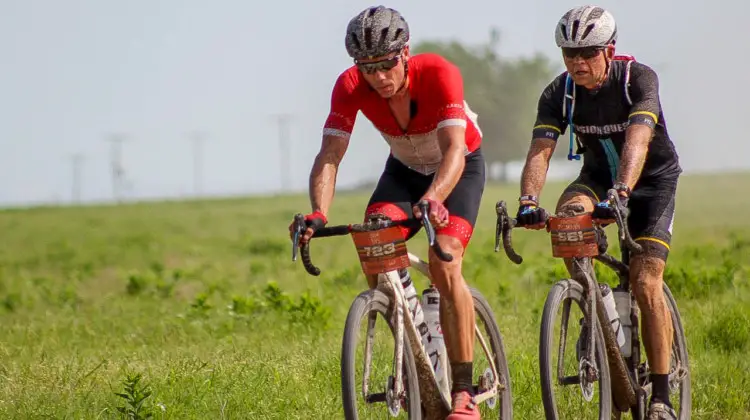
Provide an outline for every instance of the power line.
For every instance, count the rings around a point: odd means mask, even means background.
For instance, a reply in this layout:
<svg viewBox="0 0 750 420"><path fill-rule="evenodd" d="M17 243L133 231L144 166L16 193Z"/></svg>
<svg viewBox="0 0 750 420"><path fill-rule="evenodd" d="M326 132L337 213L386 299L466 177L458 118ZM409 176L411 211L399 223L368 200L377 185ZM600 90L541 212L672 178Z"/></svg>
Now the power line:
<svg viewBox="0 0 750 420"><path fill-rule="evenodd" d="M110 155L111 177L113 197L118 203L122 203L122 196L123 188L125 185L125 169L122 160L122 145L126 138L121 134L115 134L108 137L106 140L110 142Z"/></svg>
<svg viewBox="0 0 750 420"><path fill-rule="evenodd" d="M70 157L72 165L72 183L71 198L74 203L80 203L81 193L81 185L82 179L81 177L82 167L84 160L84 156L79 153L73 155Z"/></svg>
<svg viewBox="0 0 750 420"><path fill-rule="evenodd" d="M282 192L290 189L291 185L291 167L290 163L291 157L291 138L289 134L290 130L289 130L291 122L294 118L294 116L290 114L278 114L274 116L277 122L279 131L279 168Z"/></svg>
<svg viewBox="0 0 750 420"><path fill-rule="evenodd" d="M202 191L203 177L203 143L205 140L205 135L200 132L193 132L190 137L191 137L193 160L193 192L196 197L200 195Z"/></svg>

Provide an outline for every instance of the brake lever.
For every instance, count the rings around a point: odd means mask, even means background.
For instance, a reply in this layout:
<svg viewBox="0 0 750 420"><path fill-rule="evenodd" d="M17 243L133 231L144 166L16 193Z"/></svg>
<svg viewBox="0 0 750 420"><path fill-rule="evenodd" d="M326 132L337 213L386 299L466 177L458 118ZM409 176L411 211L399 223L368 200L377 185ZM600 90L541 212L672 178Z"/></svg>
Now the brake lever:
<svg viewBox="0 0 750 420"><path fill-rule="evenodd" d="M428 239L429 245L433 246L435 241L435 237L436 237L434 228L429 221L429 204L426 200L422 200L417 204L422 214L422 223L425 228Z"/></svg>
<svg viewBox="0 0 750 420"><path fill-rule="evenodd" d="M449 262L453 260L453 256L443 250L438 242L436 242L436 235L434 227L429 220L429 202L422 200L417 204L422 214L422 223L425 228L429 244L432 249L441 261Z"/></svg>
<svg viewBox="0 0 750 420"><path fill-rule="evenodd" d="M504 225L507 217L507 211L505 206L505 202L501 200L496 205L496 215L497 213L496 225L495 246L494 251L498 252L500 248L500 243Z"/></svg>
<svg viewBox="0 0 750 420"><path fill-rule="evenodd" d="M294 228L292 244L292 262L296 261L299 249L299 243L301 236L304 232L306 228L305 220L303 215L298 213L294 217Z"/></svg>
<svg viewBox="0 0 750 420"><path fill-rule="evenodd" d="M616 223L618 226L620 240L624 242L626 246L636 253L642 252L642 246L633 240L631 236L625 219L627 215L624 216L621 212L622 207L620 198L616 191L612 190L608 190L608 198L616 207L615 213Z"/></svg>

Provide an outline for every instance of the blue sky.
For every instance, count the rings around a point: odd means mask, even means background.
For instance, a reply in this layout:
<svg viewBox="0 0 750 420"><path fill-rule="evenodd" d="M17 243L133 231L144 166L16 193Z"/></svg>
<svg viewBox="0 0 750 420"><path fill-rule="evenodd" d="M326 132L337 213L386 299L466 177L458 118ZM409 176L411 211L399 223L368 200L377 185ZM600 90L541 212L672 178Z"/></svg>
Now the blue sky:
<svg viewBox="0 0 750 420"><path fill-rule="evenodd" d="M4 54L0 73L0 206L71 200L71 155L83 154L81 194L86 202L111 199L108 135L123 134L123 162L131 187L128 198L191 195L193 178L190 132L204 132L202 191L206 194L264 193L280 190L278 133L273 114L292 113L292 187L304 191L312 161L320 143L321 126L327 114L333 80L350 64L342 42L347 21L371 2L334 0L271 2L260 3L238 0L133 0L126 2L83 0L0 0L0 49ZM750 14L749 3L724 1L694 2L632 0L628 2L601 1L615 15L620 29L619 51L631 53L659 72L663 105L669 129L687 172L749 168L750 144L742 135L740 112L748 109L749 88L747 31L743 19ZM470 43L484 42L491 25L501 28L501 54L512 57L540 51L557 59L553 30L558 18L575 3L534 0L514 3L491 1L410 1L384 3L401 11L410 24L413 41L453 38ZM377 177L387 154L387 146L361 114L339 177L342 186Z"/></svg>

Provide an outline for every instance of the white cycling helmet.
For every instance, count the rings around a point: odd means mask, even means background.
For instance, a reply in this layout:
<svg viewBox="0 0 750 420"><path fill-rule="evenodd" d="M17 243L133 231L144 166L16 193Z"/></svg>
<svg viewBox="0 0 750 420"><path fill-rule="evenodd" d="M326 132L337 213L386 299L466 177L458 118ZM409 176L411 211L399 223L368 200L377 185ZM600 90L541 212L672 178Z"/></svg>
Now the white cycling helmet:
<svg viewBox="0 0 750 420"><path fill-rule="evenodd" d="M616 41L617 37L617 29L615 20L612 14L608 11L599 6L587 5L574 8L565 13L556 25L555 38L557 46L561 48L604 47Z"/></svg>

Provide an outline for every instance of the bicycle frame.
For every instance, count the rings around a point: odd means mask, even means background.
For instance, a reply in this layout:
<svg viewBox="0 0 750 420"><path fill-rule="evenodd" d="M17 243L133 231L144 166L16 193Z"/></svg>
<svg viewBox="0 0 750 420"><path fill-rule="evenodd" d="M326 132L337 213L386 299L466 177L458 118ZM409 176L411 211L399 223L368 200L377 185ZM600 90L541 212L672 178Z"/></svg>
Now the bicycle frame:
<svg viewBox="0 0 750 420"><path fill-rule="evenodd" d="M641 369L641 349L639 321L640 310L630 287L629 274L629 263L631 250L627 245L628 236L621 234L618 238L622 256L620 261L611 255L602 253L592 258L603 263L618 275L618 285L616 289L628 291L630 296L631 344L630 356L626 358L616 341L616 337L605 310L595 274L593 270L593 265L589 264L590 270L583 271L587 284L582 284L589 292L587 302L590 308L596 298L598 317L593 317L588 334L592 339L596 321L602 324L611 374L618 374L617 380L612 380L613 390L613 401L620 412L625 412L637 404L637 395L650 395L652 391L652 385L650 381L644 384L644 380L648 380L648 375L642 375ZM668 374L669 381L682 380L687 372L678 359L674 372ZM597 289L591 294L593 288ZM623 404L629 404L626 408ZM558 366L559 371L563 368Z"/></svg>
<svg viewBox="0 0 750 420"><path fill-rule="evenodd" d="M437 377L408 307L398 271L394 270L379 275L377 289L391 297L394 307L392 322L394 327L395 343L394 357L395 385L394 393L399 396L404 390L402 376L404 341L405 336L415 358L420 386L420 398L427 412L427 417L444 418L449 412L441 412L451 407L451 397L447 379L447 370L443 370L444 379ZM501 387L499 380L500 376L490 349L479 327L475 323L475 332L481 346L489 362L494 380L489 389L476 395L475 399L478 404L498 395ZM367 395L367 383L369 379L369 369L371 354L372 333L374 325L374 319L369 319L368 330L365 346L365 366L363 382L363 395ZM409 260L414 267L432 282L427 263L408 251Z"/></svg>
<svg viewBox="0 0 750 420"><path fill-rule="evenodd" d="M451 406L451 397L448 385L447 369L443 370L443 377L438 379L416 326L408 304L398 271L394 269L383 273L379 273L376 289L389 296L393 308L391 321L394 331L395 340L394 359L394 387L391 397L398 397L404 392L403 377L403 353L406 339L414 356L420 387L420 399L425 410L425 419L443 419L449 414ZM409 225L414 219L393 223L381 215L373 221L360 225L333 226L316 231L315 237L344 235L354 231L371 231L398 225ZM475 396L477 404L497 396L501 390L500 377L494 358L488 345L476 322L475 333L490 364L493 382L489 388ZM363 395L366 399L368 394L372 344L375 318L369 316L365 347L365 355L362 388ZM426 203L421 203L423 217L420 222L425 226L431 247L439 259L449 261L453 258L441 250L435 238L435 233L427 217L429 213ZM427 263L416 255L407 251L409 263L432 282L432 278ZM311 263L308 243L300 249L304 265L309 274L317 276L321 271ZM298 240L305 227L302 215L296 215L297 228L294 234L293 260L295 260ZM399 400L396 398L390 398L386 393L386 403Z"/></svg>
<svg viewBox="0 0 750 420"><path fill-rule="evenodd" d="M640 252L642 247L634 242L628 231L624 216L617 211L616 218L619 233L618 237L623 255L623 261L619 261L613 256L606 254L606 249L594 257L572 257L573 265L579 269L581 276L572 276L574 280L579 282L587 293L586 304L589 316L585 320L584 328L588 329L589 344L586 355L581 360L579 367L579 376L574 378L567 377L558 380L560 384L573 384L583 379L581 373L585 371L587 380L594 381L598 378L593 362L594 358L596 323L600 323L604 335L607 358L612 377L613 401L618 410L622 412L629 410L637 404L636 392L645 392L651 388L641 387L637 380L640 361L640 346L638 324L638 307L631 292L632 356L628 367L617 342L615 334L609 321L593 268L593 260L598 260L616 272L619 278L619 286L629 291L629 249ZM511 261L519 265L524 260L512 248L510 231L517 226L517 220L509 218L504 200L496 205L497 221L495 251L499 251L499 243L502 236L505 251ZM620 208L619 196L615 190L609 189L607 196L615 206L615 210ZM558 379L562 376L561 356L558 360ZM562 315L565 326L569 312L569 305ZM561 339L559 357L564 352L565 344ZM568 334L563 328L562 334ZM604 235L603 229L599 234Z"/></svg>

